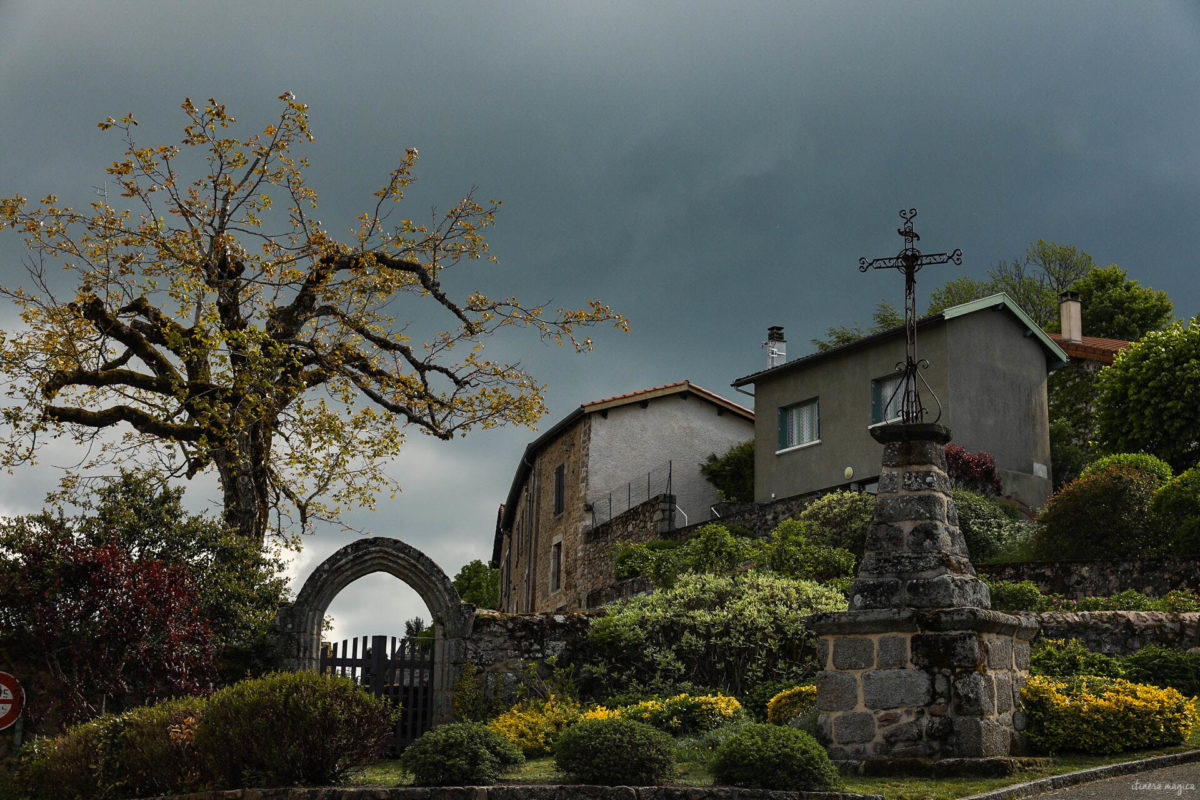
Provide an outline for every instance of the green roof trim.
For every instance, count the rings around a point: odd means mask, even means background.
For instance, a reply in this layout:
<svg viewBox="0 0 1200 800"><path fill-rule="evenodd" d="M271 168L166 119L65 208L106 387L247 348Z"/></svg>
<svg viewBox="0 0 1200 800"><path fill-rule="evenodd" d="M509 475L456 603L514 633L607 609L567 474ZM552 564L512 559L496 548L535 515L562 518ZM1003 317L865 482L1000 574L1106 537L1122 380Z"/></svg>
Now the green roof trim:
<svg viewBox="0 0 1200 800"><path fill-rule="evenodd" d="M944 319L948 320L989 308L1003 306L1017 317L1030 333L1040 341L1048 352L1048 366L1051 371L1067 364L1069 355L1056 343L1003 291L986 297L945 309L941 313Z"/></svg>

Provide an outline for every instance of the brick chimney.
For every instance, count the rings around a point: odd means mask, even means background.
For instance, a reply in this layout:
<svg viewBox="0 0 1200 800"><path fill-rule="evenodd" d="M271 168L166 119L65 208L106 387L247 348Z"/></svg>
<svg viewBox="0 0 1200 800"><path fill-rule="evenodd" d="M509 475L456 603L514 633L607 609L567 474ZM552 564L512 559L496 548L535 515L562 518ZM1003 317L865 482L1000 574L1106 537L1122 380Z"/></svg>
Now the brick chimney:
<svg viewBox="0 0 1200 800"><path fill-rule="evenodd" d="M782 326L771 326L768 328L767 339L762 345L767 348L767 365L768 369L786 362L786 340L785 340Z"/></svg>
<svg viewBox="0 0 1200 800"><path fill-rule="evenodd" d="M1061 333L1064 340L1069 342L1078 343L1082 341L1081 311L1081 301L1077 292L1065 291L1059 295L1060 305Z"/></svg>

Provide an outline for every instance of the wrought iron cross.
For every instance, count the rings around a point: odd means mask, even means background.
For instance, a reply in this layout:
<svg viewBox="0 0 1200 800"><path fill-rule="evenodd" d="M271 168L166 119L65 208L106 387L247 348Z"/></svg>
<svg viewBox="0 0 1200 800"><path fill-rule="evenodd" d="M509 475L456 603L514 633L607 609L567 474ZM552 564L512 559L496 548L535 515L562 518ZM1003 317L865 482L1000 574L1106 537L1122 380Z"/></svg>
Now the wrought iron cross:
<svg viewBox="0 0 1200 800"><path fill-rule="evenodd" d="M897 256L869 260L860 257L859 264L860 273L872 269L897 269L905 275L905 298L906 360L903 365L897 364L897 371L903 370L903 381L885 402L885 407L890 406L897 392L901 392L901 419L905 424L923 421L925 410L920 398L918 383L926 383L917 368L928 366L928 362L917 358L916 337L915 275L922 267L952 262L957 265L962 264L962 251L956 248L952 253L922 254L913 244L921 238L913 229L913 221L918 211L913 208L898 212L905 223L897 232L904 238L905 246Z"/></svg>

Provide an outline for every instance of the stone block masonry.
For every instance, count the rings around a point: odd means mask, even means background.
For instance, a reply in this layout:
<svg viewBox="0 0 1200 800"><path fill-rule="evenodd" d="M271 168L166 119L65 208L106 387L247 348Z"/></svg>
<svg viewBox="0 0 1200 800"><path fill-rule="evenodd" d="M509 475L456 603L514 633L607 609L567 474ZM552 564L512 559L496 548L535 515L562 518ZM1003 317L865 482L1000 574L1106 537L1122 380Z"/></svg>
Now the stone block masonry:
<svg viewBox="0 0 1200 800"><path fill-rule="evenodd" d="M822 636L817 656L822 670L817 677L820 736L834 760L982 758L1010 755L1015 749L1014 734L1021 726L1016 711L1027 674L1030 642L1037 629L1036 619L975 608L942 609L884 609L820 615L811 621Z"/></svg>
<svg viewBox="0 0 1200 800"><path fill-rule="evenodd" d="M874 428L871 433L884 447L876 510L851 594L850 612L814 615L809 623L819 636L818 735L835 761L864 763L906 760L986 759L1007 756L1020 750L1020 691L1027 677L1030 643L1037 631L1037 619L992 611L987 587L979 580L969 560L947 479L944 447L951 434L938 425L912 424Z"/></svg>

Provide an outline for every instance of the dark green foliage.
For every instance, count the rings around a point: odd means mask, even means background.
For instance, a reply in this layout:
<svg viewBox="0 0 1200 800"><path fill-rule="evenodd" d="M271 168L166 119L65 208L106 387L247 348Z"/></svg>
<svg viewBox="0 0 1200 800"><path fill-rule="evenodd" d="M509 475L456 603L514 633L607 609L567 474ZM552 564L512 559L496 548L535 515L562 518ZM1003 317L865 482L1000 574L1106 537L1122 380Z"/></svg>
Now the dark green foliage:
<svg viewBox="0 0 1200 800"><path fill-rule="evenodd" d="M1168 482L1157 491L1152 502L1151 509L1163 534L1171 541L1173 551L1178 554L1191 555L1200 553L1200 467L1193 467Z"/></svg>
<svg viewBox="0 0 1200 800"><path fill-rule="evenodd" d="M865 492L835 491L824 495L807 506L798 517L800 521L813 523L814 529L811 538L813 542L850 551L856 558L862 555L865 539L874 515L875 497Z"/></svg>
<svg viewBox="0 0 1200 800"><path fill-rule="evenodd" d="M812 612L845 610L846 602L841 593L820 584L752 571L734 576L683 574L674 586L609 607L608 613L594 621L589 632L590 659L586 669L593 696L632 691L665 692L684 684L713 689L741 698L750 688L767 681L790 680L800 684L815 674L815 642L804 621Z"/></svg>
<svg viewBox="0 0 1200 800"><path fill-rule="evenodd" d="M1191 653L1155 645L1151 645L1121 659L1126 678L1131 681L1176 689L1186 696L1200 695L1200 653Z"/></svg>
<svg viewBox="0 0 1200 800"><path fill-rule="evenodd" d="M110 738L117 720L116 716L106 716L73 726L57 738L36 740L26 743L0 774L0 797L4 800L91 800L104 797L110 788L108 781L102 774L101 752L105 739Z"/></svg>
<svg viewBox="0 0 1200 800"><path fill-rule="evenodd" d="M325 676L309 672L274 673L258 679L247 680L221 690L210 699L195 734L196 745L217 788L253 786L326 785L341 782L352 768L378 759L385 752L396 713L385 699L373 697L347 678Z"/></svg>
<svg viewBox="0 0 1200 800"><path fill-rule="evenodd" d="M1034 547L1039 557L1046 559L1086 559L1093 558L1148 557L1160 554L1167 548L1157 532L1150 504L1162 481L1158 475L1127 463L1114 463L1085 475L1065 486L1050 498L1037 519L1041 526L1035 534Z"/></svg>
<svg viewBox="0 0 1200 800"><path fill-rule="evenodd" d="M499 604L499 569L492 568L477 558L463 566L452 580L453 584L463 601L484 609L496 609Z"/></svg>
<svg viewBox="0 0 1200 800"><path fill-rule="evenodd" d="M668 735L646 724L617 717L607 719L583 720L568 728L561 735L556 746L555 761L557 768L577 783L601 785L651 785L660 783L674 774L673 743Z"/></svg>
<svg viewBox="0 0 1200 800"><path fill-rule="evenodd" d="M1049 374L1047 381L1051 455L1055 490L1079 477L1085 467L1097 458L1095 411L1094 407L1096 373L1085 364L1076 361Z"/></svg>
<svg viewBox="0 0 1200 800"><path fill-rule="evenodd" d="M841 785L838 773L825 751L811 735L790 727L765 724L752 724L746 726L720 744L715 754L712 769L716 783L757 789L801 791L836 791Z"/></svg>
<svg viewBox="0 0 1200 800"><path fill-rule="evenodd" d="M1039 639L1030 652L1030 674L1061 678L1066 678L1083 675L1092 675L1117 678L1128 678L1121 659L1090 651L1077 640Z"/></svg>
<svg viewBox="0 0 1200 800"><path fill-rule="evenodd" d="M765 722L767 718L767 703L778 694L797 685L795 681L783 680L770 680L749 688L739 699L743 707L752 717L755 721Z"/></svg>
<svg viewBox="0 0 1200 800"><path fill-rule="evenodd" d="M476 722L461 722L442 725L426 733L406 749L401 757L401 766L413 775L415 786L477 786L494 784L503 771L524 762L524 757L510 742L484 724Z"/></svg>
<svg viewBox="0 0 1200 800"><path fill-rule="evenodd" d="M1070 613L1092 611L1156 611L1176 613L1200 611L1200 596L1188 590L1172 590L1164 597L1149 596L1132 589L1128 589L1108 597L1087 597L1078 600L1068 599L1059 594L1042 593L1032 581L1011 582L1007 581L989 581L984 578L990 590L993 608L1002 611L1057 611Z"/></svg>
<svg viewBox="0 0 1200 800"><path fill-rule="evenodd" d="M701 474L718 490L720 499L732 503L749 503L754 501L754 443L752 439L732 447L719 457L714 454L709 455L706 462L700 465Z"/></svg>
<svg viewBox="0 0 1200 800"><path fill-rule="evenodd" d="M1129 279L1125 270L1115 264L1102 268L1094 268L1070 288L1080 294L1082 328L1084 335L1130 341L1141 339L1146 333L1166 327L1173 321L1173 304L1165 292L1141 286L1134 280Z"/></svg>
<svg viewBox="0 0 1200 800"><path fill-rule="evenodd" d="M1200 460L1200 438L1195 434L1200 428L1200 318L1194 318L1186 327L1179 323L1161 331L1152 331L1119 355L1111 366L1101 371L1097 379L1096 413L1099 442L1110 452L1139 452L1152 453L1167 462L1176 473L1191 468Z"/></svg>

